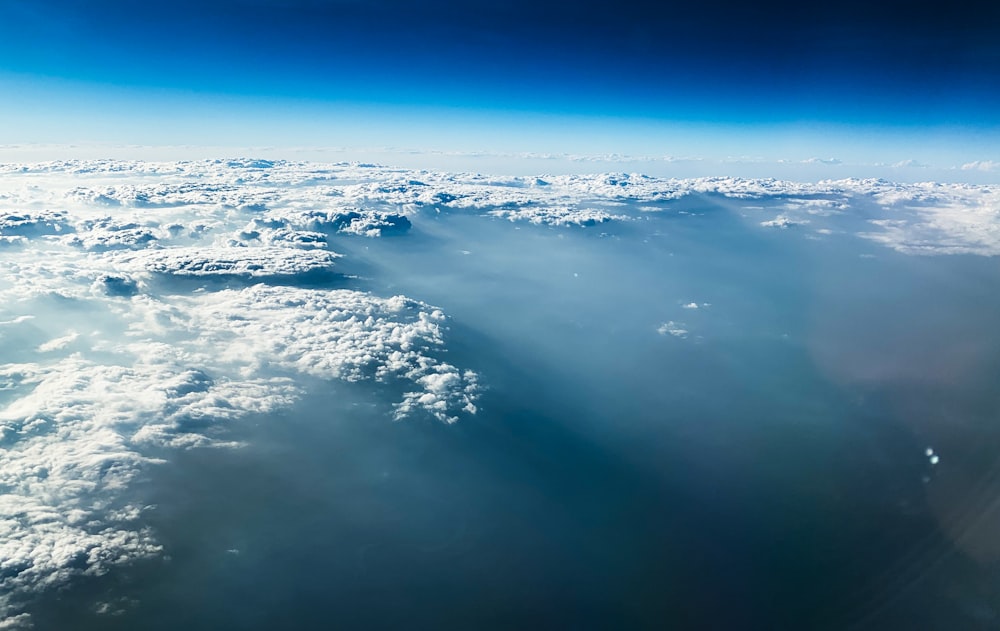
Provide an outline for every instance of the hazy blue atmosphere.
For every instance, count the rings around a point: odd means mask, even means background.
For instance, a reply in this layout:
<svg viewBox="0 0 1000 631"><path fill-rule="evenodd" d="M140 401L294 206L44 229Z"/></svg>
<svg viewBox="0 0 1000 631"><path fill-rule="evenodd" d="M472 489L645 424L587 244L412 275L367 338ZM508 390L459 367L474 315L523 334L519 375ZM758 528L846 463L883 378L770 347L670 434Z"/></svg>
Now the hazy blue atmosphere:
<svg viewBox="0 0 1000 631"><path fill-rule="evenodd" d="M0 85L4 92L0 144L17 145L21 158L5 147L4 160L24 160L24 144L61 145L30 159L64 159L66 144L99 144L83 158L110 157L108 145L175 147L173 153L144 154L151 159L248 155L294 158L289 149L348 148L347 154L304 157L326 161L373 160L356 150L388 147L413 151L599 154L696 159L706 161L677 175L741 175L803 178L876 176L916 180L996 177L1000 48L995 27L1000 9L980 2L926 3L904 2L805 4L776 0L753 4L724 0L697 3L637 2L622 4L511 0L505 2L302 0L222 0L157 3L6 0L0 7ZM750 173L740 163L766 161L770 173ZM464 170L465 166L426 161L408 166ZM834 168L788 169L804 160ZM190 146L228 148L208 153Z"/></svg>
<svg viewBox="0 0 1000 631"><path fill-rule="evenodd" d="M971 3L634 2L318 0L183 0L161 3L0 0L0 629L71 630L482 629L1000 629L1000 330L1000 6Z"/></svg>

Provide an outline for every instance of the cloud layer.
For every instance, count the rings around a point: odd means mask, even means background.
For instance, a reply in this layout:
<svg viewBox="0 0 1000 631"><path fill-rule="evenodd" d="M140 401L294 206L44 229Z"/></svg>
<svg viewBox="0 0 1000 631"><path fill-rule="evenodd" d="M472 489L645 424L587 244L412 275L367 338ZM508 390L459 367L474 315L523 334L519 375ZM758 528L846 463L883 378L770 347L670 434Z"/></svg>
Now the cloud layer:
<svg viewBox="0 0 1000 631"><path fill-rule="evenodd" d="M423 416L451 423L476 412L479 376L446 360L448 318L441 310L405 296L379 296L342 287L350 262L334 251L349 240L409 235L450 214L478 215L483 222L510 221L545 230L642 230L649 220L679 220L724 209L746 219L745 228L783 239L820 238L841 234L866 239L905 254L1000 255L1000 192L994 187L859 179L800 183L769 179L715 178L673 179L624 174L521 177L405 170L365 164L316 164L241 159L186 162L73 161L0 166L0 338L5 363L0 364L0 589L0 626L28 624L21 611L32 595L77 576L100 575L115 565L162 553L155 535L143 526L144 504L129 493L134 480L161 462L152 455L166 449L236 446L227 427L245 417L289 407L302 395L302 378L371 382L395 402L385 412L395 418ZM663 336L688 336L685 324L668 320L657 329Z"/></svg>

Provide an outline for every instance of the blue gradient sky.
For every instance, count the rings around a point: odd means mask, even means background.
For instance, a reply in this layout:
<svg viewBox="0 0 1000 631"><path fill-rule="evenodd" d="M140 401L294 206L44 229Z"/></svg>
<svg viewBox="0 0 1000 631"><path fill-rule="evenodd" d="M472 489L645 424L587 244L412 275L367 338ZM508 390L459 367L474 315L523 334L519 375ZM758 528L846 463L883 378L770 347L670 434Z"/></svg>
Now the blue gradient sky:
<svg viewBox="0 0 1000 631"><path fill-rule="evenodd" d="M88 142L246 146L387 146L469 151L549 151L689 155L724 159L736 156L800 159L815 155L853 161L999 160L1000 130L1000 5L961 1L935 5L892 0L874 5L857 0L828 4L718 0L695 3L626 3L513 0L485 2L374 0L181 0L145 3L120 0L3 0L0 4L0 144Z"/></svg>

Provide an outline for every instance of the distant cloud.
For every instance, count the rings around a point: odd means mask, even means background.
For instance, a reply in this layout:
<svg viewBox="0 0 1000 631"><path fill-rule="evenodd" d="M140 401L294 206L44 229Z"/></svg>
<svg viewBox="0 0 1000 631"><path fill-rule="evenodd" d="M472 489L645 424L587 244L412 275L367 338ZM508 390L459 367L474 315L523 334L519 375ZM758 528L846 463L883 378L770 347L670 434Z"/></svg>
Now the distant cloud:
<svg viewBox="0 0 1000 631"><path fill-rule="evenodd" d="M292 277L318 272L331 272L341 254L323 250L270 247L173 247L114 254L107 257L108 264L115 270L142 272L180 277L242 277L247 278Z"/></svg>
<svg viewBox="0 0 1000 631"><path fill-rule="evenodd" d="M838 165L842 164L842 160L835 158L826 158L812 157L802 161L803 164L817 164L834 165Z"/></svg>
<svg viewBox="0 0 1000 631"><path fill-rule="evenodd" d="M103 217L98 219L86 219L75 227L75 232L61 239L64 243L90 251L102 251L148 247L155 242L170 236L168 232L164 230L154 221L146 220L141 223L129 221L119 221L110 217Z"/></svg>
<svg viewBox="0 0 1000 631"><path fill-rule="evenodd" d="M533 208L529 207L520 209L500 209L488 211L490 215L504 218L513 221L525 220L531 223L558 226L592 226L616 220L621 221L628 220L629 216L612 214L605 211L593 209L568 207L557 207Z"/></svg>
<svg viewBox="0 0 1000 631"><path fill-rule="evenodd" d="M661 335L668 335L680 338L686 338L690 332L686 329L682 327L686 326L681 322L669 321L660 325L656 331Z"/></svg>
<svg viewBox="0 0 1000 631"><path fill-rule="evenodd" d="M989 160L983 161L975 161L963 164L960 168L963 170L975 170L989 172L1000 170L1000 162Z"/></svg>
<svg viewBox="0 0 1000 631"><path fill-rule="evenodd" d="M907 159L891 164L892 168L927 168L930 166L913 159Z"/></svg>
<svg viewBox="0 0 1000 631"><path fill-rule="evenodd" d="M809 220L805 219L794 219L786 215L779 215L773 219L759 222L762 227L776 228L785 229L791 227L809 223Z"/></svg>
<svg viewBox="0 0 1000 631"><path fill-rule="evenodd" d="M405 214L352 206L336 207L329 209L304 209L282 205L277 208L268 209L258 218L254 218L242 233L256 232L262 242L274 242L297 243L301 245L312 245L325 240L328 234L350 234L369 237L379 237L385 234L401 234L410 229L411 224ZM421 205L423 201L417 200L414 205Z"/></svg>

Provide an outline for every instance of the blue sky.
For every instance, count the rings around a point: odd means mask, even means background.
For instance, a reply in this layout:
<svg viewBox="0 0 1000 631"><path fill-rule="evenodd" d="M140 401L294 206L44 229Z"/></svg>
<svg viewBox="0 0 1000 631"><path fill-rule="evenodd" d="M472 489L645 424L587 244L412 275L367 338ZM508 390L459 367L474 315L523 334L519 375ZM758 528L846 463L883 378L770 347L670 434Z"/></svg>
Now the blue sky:
<svg viewBox="0 0 1000 631"><path fill-rule="evenodd" d="M804 4L773 0L750 4L728 0L693 3L629 3L498 0L487 2L373 0L215 0L138 3L121 0L5 0L0 6L1 143L105 142L139 144L209 144L231 146L390 146L444 150L605 152L710 156L719 160L739 156L799 159L816 156L875 162L913 159L996 160L1000 126L1000 7L959 1L942 6L892 0L872 5L855 0L833 4Z"/></svg>

